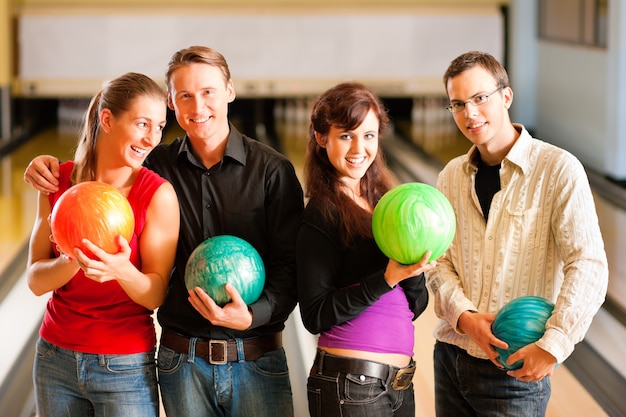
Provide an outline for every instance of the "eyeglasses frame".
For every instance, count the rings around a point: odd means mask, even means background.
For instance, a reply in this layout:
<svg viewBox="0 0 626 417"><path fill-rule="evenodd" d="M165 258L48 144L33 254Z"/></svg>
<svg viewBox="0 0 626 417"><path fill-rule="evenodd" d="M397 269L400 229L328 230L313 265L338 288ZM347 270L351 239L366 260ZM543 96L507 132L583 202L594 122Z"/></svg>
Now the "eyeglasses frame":
<svg viewBox="0 0 626 417"><path fill-rule="evenodd" d="M456 100L454 104L462 104L464 105L456 110L455 111L452 103L445 108L453 114L460 112L464 110L467 104L471 104L476 107L486 104L489 100L489 97L506 87L504 86L500 86L495 90L490 93L484 94L479 93L471 97L471 98L464 102L459 101L458 103ZM484 95L485 101L478 103L472 102L479 97L483 97Z"/></svg>

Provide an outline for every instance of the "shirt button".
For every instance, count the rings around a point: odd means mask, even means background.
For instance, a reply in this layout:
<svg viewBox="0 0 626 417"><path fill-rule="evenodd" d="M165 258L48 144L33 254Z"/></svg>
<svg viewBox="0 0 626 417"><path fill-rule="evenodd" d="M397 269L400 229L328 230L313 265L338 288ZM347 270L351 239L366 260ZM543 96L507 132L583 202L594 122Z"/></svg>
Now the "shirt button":
<svg viewBox="0 0 626 417"><path fill-rule="evenodd" d="M206 204L205 207L206 209L210 209L211 208L210 204Z"/></svg>
<svg viewBox="0 0 626 417"><path fill-rule="evenodd" d="M361 382L364 382L366 378L364 375L360 375L360 376L359 378Z"/></svg>

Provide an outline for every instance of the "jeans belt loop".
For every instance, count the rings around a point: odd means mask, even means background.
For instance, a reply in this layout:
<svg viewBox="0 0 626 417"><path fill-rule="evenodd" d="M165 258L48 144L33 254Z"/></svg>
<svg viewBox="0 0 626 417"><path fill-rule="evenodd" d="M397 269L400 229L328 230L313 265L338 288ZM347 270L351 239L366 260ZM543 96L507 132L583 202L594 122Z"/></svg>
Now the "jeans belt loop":
<svg viewBox="0 0 626 417"><path fill-rule="evenodd" d="M189 363L194 363L195 361L195 355L196 343L198 339L194 337L193 337L189 339L189 346L187 356L188 354L187 361Z"/></svg>
<svg viewBox="0 0 626 417"><path fill-rule="evenodd" d="M322 350L318 350L318 369L317 371L318 375L322 375L324 367L324 360L326 353L326 352Z"/></svg>
<svg viewBox="0 0 626 417"><path fill-rule="evenodd" d="M243 339L239 338L235 339L237 350L237 356L238 362L245 362L246 360L244 346Z"/></svg>
<svg viewBox="0 0 626 417"><path fill-rule="evenodd" d="M227 340L217 340L211 339L209 342L209 349L208 360L210 364L215 365L223 365L227 363L228 355L227 344ZM220 350L222 354L221 359L215 359L214 354L218 357Z"/></svg>

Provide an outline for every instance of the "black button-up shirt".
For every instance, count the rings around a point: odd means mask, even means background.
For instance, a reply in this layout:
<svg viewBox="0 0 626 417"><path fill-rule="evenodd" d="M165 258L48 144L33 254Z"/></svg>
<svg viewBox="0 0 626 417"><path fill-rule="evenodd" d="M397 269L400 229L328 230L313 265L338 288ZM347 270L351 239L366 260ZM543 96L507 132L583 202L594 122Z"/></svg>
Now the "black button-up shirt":
<svg viewBox="0 0 626 417"><path fill-rule="evenodd" d="M170 181L177 193L181 215L181 225L175 264L166 298L158 313L159 322L163 328L191 337L207 339L224 339L253 337L283 330L285 321L296 305L295 246L298 226L303 212L303 192L293 166L286 157L270 147L243 135L230 125L230 134L224 156L221 162L207 169L194 154L187 137L178 138L170 144L162 144L153 150L146 161L146 166ZM223 234L238 236L254 246L264 261L266 272L265 286L260 299L249 306L253 314L253 322L249 330L239 331L213 325L199 314L189 303L184 277L186 263L193 250L206 239Z"/></svg>

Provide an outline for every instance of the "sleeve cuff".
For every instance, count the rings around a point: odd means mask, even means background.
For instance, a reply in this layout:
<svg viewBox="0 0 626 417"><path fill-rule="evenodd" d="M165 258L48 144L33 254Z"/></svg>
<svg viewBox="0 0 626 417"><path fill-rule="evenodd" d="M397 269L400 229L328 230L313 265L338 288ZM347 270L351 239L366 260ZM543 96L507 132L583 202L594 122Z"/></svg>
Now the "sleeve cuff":
<svg viewBox="0 0 626 417"><path fill-rule="evenodd" d="M562 363L570 356L574 349L574 346L564 334L554 329L548 329L543 336L543 337L536 342L537 346L546 351L556 358L557 363Z"/></svg>
<svg viewBox="0 0 626 417"><path fill-rule="evenodd" d="M250 304L248 308L252 315L252 322L249 329L253 329L259 327L268 323L271 316L271 310L268 303L263 301Z"/></svg>

